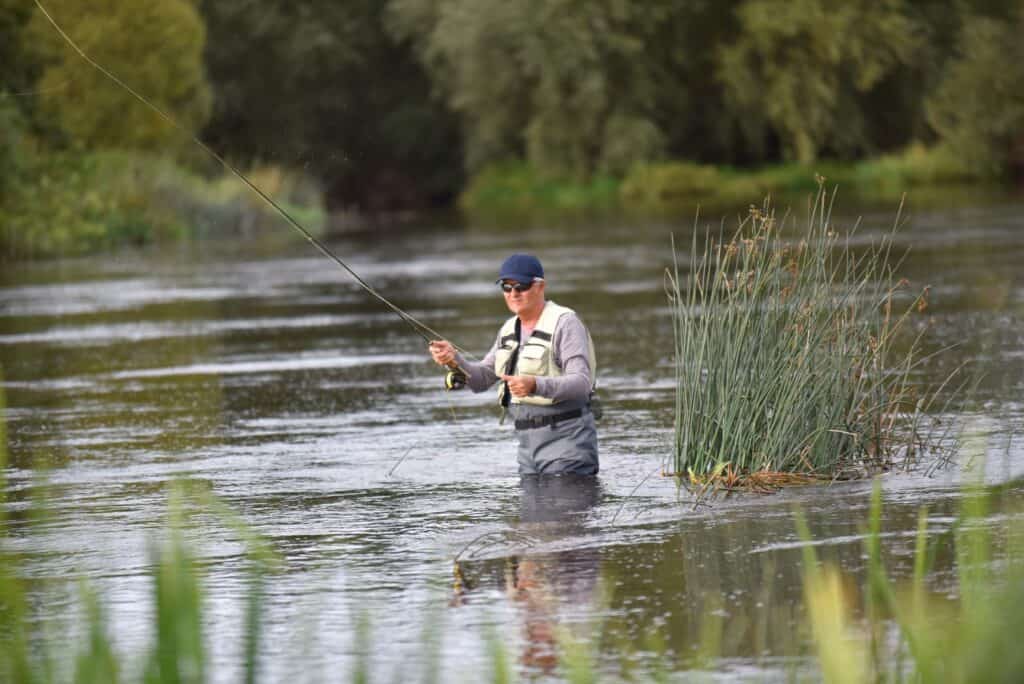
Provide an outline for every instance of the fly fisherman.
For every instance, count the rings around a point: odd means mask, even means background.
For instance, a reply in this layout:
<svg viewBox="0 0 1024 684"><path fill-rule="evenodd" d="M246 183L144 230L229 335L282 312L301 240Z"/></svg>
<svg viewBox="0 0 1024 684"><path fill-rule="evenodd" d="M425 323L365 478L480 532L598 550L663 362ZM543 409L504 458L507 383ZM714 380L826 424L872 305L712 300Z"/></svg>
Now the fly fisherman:
<svg viewBox="0 0 1024 684"><path fill-rule="evenodd" d="M499 402L514 420L518 443L519 473L525 475L572 473L593 475L599 470L595 414L590 410L595 381L595 358L593 344L588 331L574 311L545 299L544 271L539 260L531 254L513 254L501 265L498 281L508 307L514 315L503 324L492 347L481 363L467 362L447 340L430 342L430 351L434 361L443 366L456 366L466 374L465 383L475 392L483 391L500 381Z"/></svg>

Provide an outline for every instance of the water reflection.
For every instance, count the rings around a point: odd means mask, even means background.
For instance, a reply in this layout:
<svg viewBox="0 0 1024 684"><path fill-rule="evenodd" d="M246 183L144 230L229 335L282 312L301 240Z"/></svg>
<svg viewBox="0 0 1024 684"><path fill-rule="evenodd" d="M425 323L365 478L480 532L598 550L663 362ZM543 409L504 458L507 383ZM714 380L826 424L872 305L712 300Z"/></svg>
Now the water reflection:
<svg viewBox="0 0 1024 684"><path fill-rule="evenodd" d="M281 635L294 634L293 605L321 605L332 633L348 637L348 616L380 600L388 643L416 643L424 617L444 602L428 589L435 580L447 591L451 557L484 532L480 553L462 557L468 586L459 609L449 610L442 677L459 682L468 659L487 652L478 642L484 626L496 622L525 669L542 674L557 666L551 639L563 630L587 632L605 664L620 653L648 653L657 664L691 666L696 644L717 633L720 661L765 667L805 651L794 602L800 596L799 547L792 520L793 505L804 509L822 554L859 579L863 563L860 534L869 488L864 482L718 503L709 511L680 505L672 482L648 475L669 450L674 404L673 339L661 283L673 231L678 245L690 246L690 218L679 224L617 221L570 226L525 225L507 233L445 227L333 247L392 300L470 350L486 349L504 306L488 287L496 253L536 251L559 277L550 287L565 305L585 311L598 348L607 414L602 422L602 478L516 480L510 433L496 429L492 397L445 392L417 337L302 244L274 254L169 253L0 268L0 350L10 455L6 477L8 507L28 506L38 464L47 464L55 501L47 525L25 530L15 541L31 575L63 581L76 576L99 585L111 602L111 629L128 653L146 636L147 535L163 523L164 483L181 475L205 480L288 558L288 569L268 585L269 624ZM929 309L909 333L925 355L951 348L915 368L914 382L938 384L959 366L982 377L973 403L991 435L993 483L1024 475L1021 393L1024 389L1024 212L1019 204L961 213L919 214L898 236L899 246L914 247L899 269L916 290L930 284ZM919 505L929 504L931 530L946 530L959 493L956 473L886 477L885 546L895 572L908 576ZM207 619L220 644L242 643L235 614L216 589L240 584L241 557L213 526L198 525L212 601ZM285 680L296 649L284 638L268 640L265 658L270 681ZM425 672L432 665L392 649L380 649L374 671ZM858 236L866 245L889 231L895 206L867 218ZM238 681L239 655L211 659L211 681ZM952 559L940 549L930 580L941 589L951 575ZM324 667L345 667L347 655L324 649ZM317 572L346 579L326 589L308 580ZM423 276L441 270L447 277L423 287ZM664 650L662 658L648 640L653 632ZM953 419L964 414L954 401L947 410ZM40 602L43 618L60 610Z"/></svg>
<svg viewBox="0 0 1024 684"><path fill-rule="evenodd" d="M506 585L510 598L519 609L523 631L523 645L519 660L526 669L551 673L558 664L557 640L559 623L558 610L560 605L589 606L596 600L601 558L600 551L596 546L584 546L553 554L526 554L510 557L506 573ZM600 503L602 493L599 479L594 477L567 474L559 476L526 476L521 480L520 527L542 543L581 536L587 512Z"/></svg>
<svg viewBox="0 0 1024 684"><path fill-rule="evenodd" d="M465 577L481 577L482 581L468 584L469 591L481 591L492 582L505 594L520 622L521 643L517 660L527 673L553 674L559 663L558 640L573 629L565 614L574 609L587 609L600 599L601 553L598 545L579 545L580 537L585 536L588 516L601 502L604 494L600 480L594 476L562 474L523 476L520 481L519 516L515 529L515 537L524 541L523 550L507 557L466 564L460 569ZM570 549L556 550L560 542L569 543ZM459 603L468 598L460 594Z"/></svg>

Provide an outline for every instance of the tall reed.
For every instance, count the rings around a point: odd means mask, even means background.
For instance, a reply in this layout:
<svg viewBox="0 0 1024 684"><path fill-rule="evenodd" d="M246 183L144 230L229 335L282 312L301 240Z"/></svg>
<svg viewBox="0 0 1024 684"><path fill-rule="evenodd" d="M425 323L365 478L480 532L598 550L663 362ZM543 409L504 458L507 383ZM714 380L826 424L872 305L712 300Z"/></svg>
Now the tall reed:
<svg viewBox="0 0 1024 684"><path fill-rule="evenodd" d="M831 199L822 187L809 209L807 227L796 240L784 240L771 207L753 208L731 238L710 239L702 250L694 233L689 266L683 277L677 255L665 278L675 338L674 358L676 391L673 471L696 482L775 484L779 473L798 473L815 477L863 476L917 456L920 414L927 404L908 379L919 357L916 338L900 348L897 334L913 310L924 307L926 291L912 297L901 293L907 283L895 281L891 233L859 251L836 232L831 220Z"/></svg>

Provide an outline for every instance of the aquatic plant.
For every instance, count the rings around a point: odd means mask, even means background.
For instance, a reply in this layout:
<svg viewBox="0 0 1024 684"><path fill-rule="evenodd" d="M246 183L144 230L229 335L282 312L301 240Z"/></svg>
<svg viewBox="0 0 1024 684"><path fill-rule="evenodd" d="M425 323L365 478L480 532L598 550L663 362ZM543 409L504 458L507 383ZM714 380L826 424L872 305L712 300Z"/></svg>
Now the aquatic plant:
<svg viewBox="0 0 1024 684"><path fill-rule="evenodd" d="M910 382L911 373L922 359L917 338L908 340L903 328L913 312L926 309L928 289L908 294L908 282L895 280L891 235L856 250L848 235L841 236L831 222L831 199L822 186L810 207L807 228L794 239L785 240L770 205L752 209L731 238L712 237L701 251L695 231L688 270L683 277L677 256L665 279L674 333L676 402L672 471L699 486L715 483L729 488L745 484L762 489L807 479L861 476L916 461L922 446L922 417L933 399Z"/></svg>
<svg viewBox="0 0 1024 684"><path fill-rule="evenodd" d="M832 683L873 681L960 682L1019 681L1024 670L1024 656L1016 642L1024 623L1024 539L1019 522L1008 526L1003 555L996 566L988 517L992 494L977 483L966 486L960 512L950 532L929 539L927 508L920 509L911 580L898 586L883 562L881 539L881 487L875 484L864 542L867 565L866 585L859 591L842 581L836 568L819 566L806 522L798 515L798 530L805 543L803 553L804 599L824 681ZM951 543L955 554L957 574L955 586L943 592L930 591L925 582L938 546Z"/></svg>

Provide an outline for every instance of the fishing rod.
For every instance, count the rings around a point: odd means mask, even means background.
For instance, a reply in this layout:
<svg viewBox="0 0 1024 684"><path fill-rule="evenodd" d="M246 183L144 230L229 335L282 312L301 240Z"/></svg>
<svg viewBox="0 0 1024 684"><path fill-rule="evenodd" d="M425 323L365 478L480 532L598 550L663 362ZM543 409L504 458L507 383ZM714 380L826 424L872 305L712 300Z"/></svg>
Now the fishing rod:
<svg viewBox="0 0 1024 684"><path fill-rule="evenodd" d="M275 211L321 253L332 260L342 268L369 294L393 312L429 344L445 338L383 296L342 259L318 239L287 211L236 167L176 120L173 116L152 102L88 55L60 26L39 0L33 0L35 5L62 38L83 60L145 105L171 126L185 135L238 179ZM453 361L445 378L445 387L450 390L465 387L467 373ZM465 354L464 350L453 344L453 348Z"/></svg>

